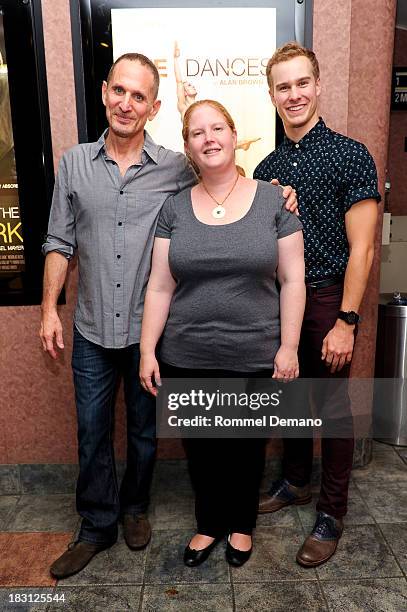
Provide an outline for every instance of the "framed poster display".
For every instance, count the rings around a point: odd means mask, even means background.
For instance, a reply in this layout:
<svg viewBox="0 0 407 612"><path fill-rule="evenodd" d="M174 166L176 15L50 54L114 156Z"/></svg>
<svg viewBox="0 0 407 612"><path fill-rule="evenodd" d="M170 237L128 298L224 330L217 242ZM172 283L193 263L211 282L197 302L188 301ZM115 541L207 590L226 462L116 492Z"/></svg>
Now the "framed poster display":
<svg viewBox="0 0 407 612"><path fill-rule="evenodd" d="M45 68L40 0L0 0L0 305L22 305L39 304L41 300L43 261L41 246L46 231L54 179Z"/></svg>
<svg viewBox="0 0 407 612"><path fill-rule="evenodd" d="M407 67L393 67L392 78L391 110L407 110Z"/></svg>
<svg viewBox="0 0 407 612"><path fill-rule="evenodd" d="M160 111L152 123L148 125L148 130L155 141L174 150L182 151L181 122L184 102L207 98L216 99L225 105L236 122L238 135L237 162L250 176L259 161L273 149L281 137L282 129L272 109L265 76L267 61L277 47L286 41L295 39L308 45L312 43L312 0L257 0L256 2L233 0L71 0L78 113L78 129L81 141L96 140L106 126L105 113L100 94L102 84L113 61L125 52L141 52L154 61L160 74L159 98L163 101Z"/></svg>

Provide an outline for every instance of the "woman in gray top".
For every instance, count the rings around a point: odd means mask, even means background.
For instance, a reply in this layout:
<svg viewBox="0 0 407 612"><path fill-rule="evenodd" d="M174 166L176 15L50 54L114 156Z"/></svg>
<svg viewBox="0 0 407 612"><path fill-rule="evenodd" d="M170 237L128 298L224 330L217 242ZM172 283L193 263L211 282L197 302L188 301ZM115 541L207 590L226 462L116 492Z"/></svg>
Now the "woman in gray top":
<svg viewBox="0 0 407 612"><path fill-rule="evenodd" d="M234 155L237 139L234 123L226 109L216 101L202 100L191 105L184 114L183 133L186 153L199 172L200 184L167 199L161 212L157 228L152 260L152 268L146 294L140 346L141 353L140 376L144 388L156 395L156 384L160 384L160 376L182 378L272 377L287 380L298 377L297 351L305 299L303 245L301 225L297 218L285 209L280 187L240 176L236 168ZM196 495L197 533L185 548L184 561L189 567L203 563L223 534L230 533L225 556L231 565L241 565L249 558L252 548L252 531L256 520L259 485L264 464L264 439L187 439L185 444L191 476ZM159 366L155 353L157 343L162 334L162 341ZM281 287L280 295L276 287L276 277Z"/></svg>

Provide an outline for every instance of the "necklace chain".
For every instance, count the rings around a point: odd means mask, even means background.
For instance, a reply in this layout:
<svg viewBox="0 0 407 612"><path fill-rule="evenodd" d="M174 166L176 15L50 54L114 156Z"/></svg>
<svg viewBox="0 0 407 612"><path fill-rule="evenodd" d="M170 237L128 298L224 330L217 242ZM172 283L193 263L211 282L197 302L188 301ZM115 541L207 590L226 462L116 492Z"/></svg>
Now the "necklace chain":
<svg viewBox="0 0 407 612"><path fill-rule="evenodd" d="M212 213L215 217L220 215L218 215L214 214L214 210L215 212L217 208L223 208L223 205L229 197L233 191L238 181L240 175L237 171L237 175L235 180L231 188L224 199L222 201L218 202L215 198L208 190L204 182L201 179L201 183L205 191L209 196L216 204L217 206L212 212Z"/></svg>

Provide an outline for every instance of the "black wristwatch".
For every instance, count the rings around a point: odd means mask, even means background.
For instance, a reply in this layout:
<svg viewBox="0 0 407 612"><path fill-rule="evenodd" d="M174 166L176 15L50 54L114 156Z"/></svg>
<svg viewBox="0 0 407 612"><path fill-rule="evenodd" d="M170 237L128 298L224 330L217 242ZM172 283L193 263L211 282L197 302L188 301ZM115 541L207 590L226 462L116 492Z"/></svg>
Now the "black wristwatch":
<svg viewBox="0 0 407 612"><path fill-rule="evenodd" d="M350 325L354 325L360 322L361 318L359 314L354 311L342 311L340 310L338 314L338 318L344 321L348 324Z"/></svg>

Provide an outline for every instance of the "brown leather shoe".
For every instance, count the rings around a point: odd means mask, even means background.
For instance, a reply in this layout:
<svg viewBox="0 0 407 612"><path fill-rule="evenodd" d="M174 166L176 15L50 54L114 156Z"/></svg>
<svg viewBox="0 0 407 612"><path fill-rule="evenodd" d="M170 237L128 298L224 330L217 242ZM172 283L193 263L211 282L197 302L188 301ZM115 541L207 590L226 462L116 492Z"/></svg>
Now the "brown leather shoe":
<svg viewBox="0 0 407 612"><path fill-rule="evenodd" d="M297 554L296 559L299 564L305 567L315 567L324 563L335 553L338 543L343 531L343 521L335 518L323 512L319 512L317 516L316 522L310 535L308 536Z"/></svg>
<svg viewBox="0 0 407 612"><path fill-rule="evenodd" d="M108 548L113 544L103 545L97 545L82 541L69 543L67 550L50 566L50 572L52 576L58 579L62 579L80 572L91 560L94 556L103 550Z"/></svg>
<svg viewBox="0 0 407 612"><path fill-rule="evenodd" d="M140 550L146 547L150 540L151 536L151 527L146 515L142 514L137 515L125 514L123 520L124 536L126 543L131 550Z"/></svg>
<svg viewBox="0 0 407 612"><path fill-rule="evenodd" d="M259 514L275 512L286 506L294 504L297 505L303 505L311 502L312 499L310 483L301 488L290 484L286 479L274 482L269 492L260 494L258 512Z"/></svg>

